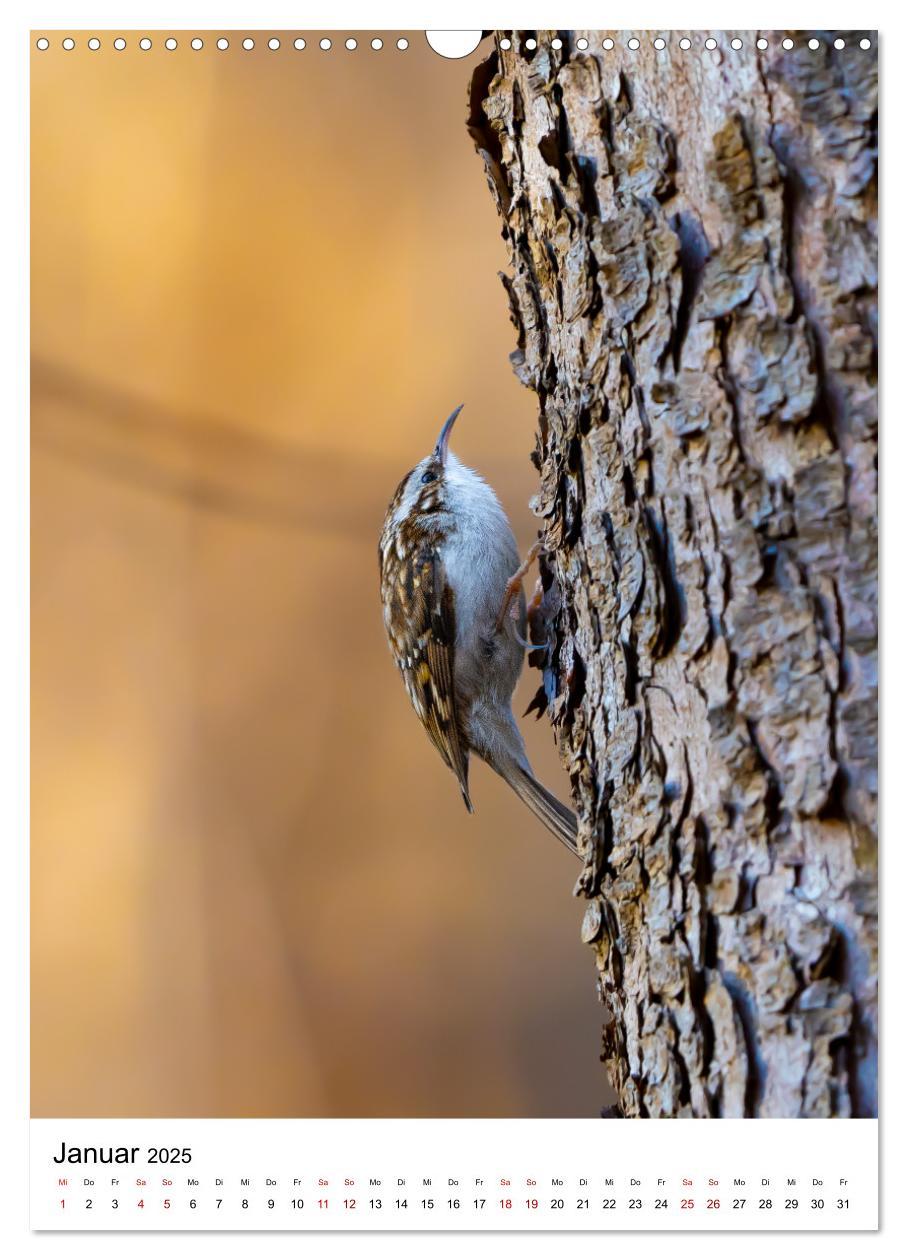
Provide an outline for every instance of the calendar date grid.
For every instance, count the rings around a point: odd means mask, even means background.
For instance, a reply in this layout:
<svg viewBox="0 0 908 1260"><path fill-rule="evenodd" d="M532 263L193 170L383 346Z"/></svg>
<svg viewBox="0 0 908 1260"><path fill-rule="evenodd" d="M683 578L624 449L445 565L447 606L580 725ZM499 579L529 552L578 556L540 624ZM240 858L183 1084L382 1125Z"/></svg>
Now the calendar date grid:
<svg viewBox="0 0 908 1260"><path fill-rule="evenodd" d="M364 1177L324 1176L195 1177L191 1176L59 1177L57 1207L60 1213L190 1214L195 1212L262 1215L266 1213L346 1216L383 1214L444 1214L529 1216L538 1214L711 1213L839 1215L851 1211L852 1178L843 1176L697 1177L648 1175L636 1177L626 1175L579 1177L436 1176Z"/></svg>

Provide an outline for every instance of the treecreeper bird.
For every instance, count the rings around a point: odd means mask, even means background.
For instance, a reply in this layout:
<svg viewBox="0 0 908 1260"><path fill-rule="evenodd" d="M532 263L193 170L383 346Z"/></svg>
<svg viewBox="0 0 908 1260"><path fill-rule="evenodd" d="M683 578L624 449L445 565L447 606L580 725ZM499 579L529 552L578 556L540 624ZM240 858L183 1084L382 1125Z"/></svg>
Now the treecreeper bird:
<svg viewBox="0 0 908 1260"><path fill-rule="evenodd" d="M499 774L554 835L576 855L577 820L573 812L536 780L527 757L524 742L512 713L511 699L521 671L526 643L526 610L517 545L505 512L489 485L449 450L451 432L462 405L447 418L434 449L403 478L390 503L381 534L379 556L384 621L392 654L401 672L414 709L441 756L457 778L468 812L473 812L468 783L469 756L473 752Z"/></svg>

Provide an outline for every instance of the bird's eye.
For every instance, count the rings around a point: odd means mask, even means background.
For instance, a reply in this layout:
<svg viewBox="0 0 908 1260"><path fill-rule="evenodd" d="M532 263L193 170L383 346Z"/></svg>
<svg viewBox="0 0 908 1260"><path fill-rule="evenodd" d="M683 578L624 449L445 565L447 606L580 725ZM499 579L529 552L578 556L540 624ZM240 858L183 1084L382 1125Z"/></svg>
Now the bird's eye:
<svg viewBox="0 0 908 1260"><path fill-rule="evenodd" d="M427 484L437 480L437 474L431 471L426 471L423 475L421 479L422 484Z"/></svg>

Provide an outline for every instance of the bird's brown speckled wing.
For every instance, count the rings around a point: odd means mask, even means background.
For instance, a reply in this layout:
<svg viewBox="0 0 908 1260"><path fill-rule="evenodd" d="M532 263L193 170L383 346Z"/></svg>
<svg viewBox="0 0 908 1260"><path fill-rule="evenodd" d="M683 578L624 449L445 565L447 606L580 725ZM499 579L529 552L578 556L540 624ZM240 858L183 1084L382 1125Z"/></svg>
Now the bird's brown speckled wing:
<svg viewBox="0 0 908 1260"><path fill-rule="evenodd" d="M456 629L453 591L446 580L443 563L434 547L423 547L401 558L392 546L383 558L382 580L385 587L383 600L388 638L414 708L443 759L456 775L468 810L472 812L468 786L468 752L457 710L454 680L454 653Z"/></svg>

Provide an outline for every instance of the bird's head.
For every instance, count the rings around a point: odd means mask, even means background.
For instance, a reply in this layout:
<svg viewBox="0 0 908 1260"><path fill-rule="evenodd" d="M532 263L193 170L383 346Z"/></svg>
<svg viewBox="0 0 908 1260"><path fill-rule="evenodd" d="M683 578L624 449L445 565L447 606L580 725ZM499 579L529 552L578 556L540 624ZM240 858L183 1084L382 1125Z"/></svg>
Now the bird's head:
<svg viewBox="0 0 908 1260"><path fill-rule="evenodd" d="M461 472L462 465L449 450L451 431L464 404L460 404L450 415L445 422L432 451L415 466L401 482L395 497L395 515L401 518L411 515L431 514L445 510L447 503L448 480Z"/></svg>

